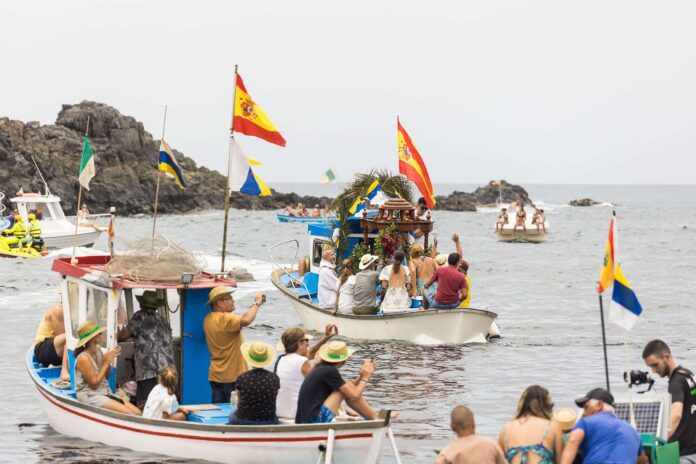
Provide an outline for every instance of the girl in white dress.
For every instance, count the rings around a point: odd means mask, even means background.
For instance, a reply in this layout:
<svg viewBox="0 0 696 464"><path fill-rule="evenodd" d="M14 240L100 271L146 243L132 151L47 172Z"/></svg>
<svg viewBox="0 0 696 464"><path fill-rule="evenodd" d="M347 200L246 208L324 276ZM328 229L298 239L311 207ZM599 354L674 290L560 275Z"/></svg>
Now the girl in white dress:
<svg viewBox="0 0 696 464"><path fill-rule="evenodd" d="M407 309L411 307L411 299L409 295L409 291L411 283L409 269L403 263L405 256L404 251L398 250L394 253L392 264L385 267L382 271L379 278L382 282L382 287L387 289L381 305L381 309Z"/></svg>

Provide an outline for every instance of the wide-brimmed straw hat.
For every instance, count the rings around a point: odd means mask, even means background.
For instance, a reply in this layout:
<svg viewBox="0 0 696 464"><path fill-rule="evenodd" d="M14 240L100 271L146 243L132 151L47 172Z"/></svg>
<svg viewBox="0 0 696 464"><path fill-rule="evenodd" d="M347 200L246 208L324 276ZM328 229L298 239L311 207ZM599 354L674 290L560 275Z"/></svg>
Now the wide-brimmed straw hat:
<svg viewBox="0 0 696 464"><path fill-rule="evenodd" d="M78 340L76 347L80 347L86 345L91 339L100 334L106 331L106 329L99 326L94 322L88 320L80 325L77 330Z"/></svg>
<svg viewBox="0 0 696 464"><path fill-rule="evenodd" d="M435 261L437 265L442 266L446 264L447 263L448 255L446 254L439 254L435 257L434 261Z"/></svg>
<svg viewBox="0 0 696 464"><path fill-rule="evenodd" d="M570 408L560 408L554 412L553 418L563 432L566 432L572 429L576 422L577 414L575 410Z"/></svg>
<svg viewBox="0 0 696 464"><path fill-rule="evenodd" d="M136 298L142 308L156 309L165 302L164 300L158 297L157 293L154 291L148 290L141 295L137 295Z"/></svg>
<svg viewBox="0 0 696 464"><path fill-rule="evenodd" d="M220 299L229 295L235 291L235 289L231 289L227 287L223 286L219 286L214 288L209 292L208 299L206 305L212 305L216 301Z"/></svg>
<svg viewBox="0 0 696 464"><path fill-rule="evenodd" d="M268 343L255 341L257 342L247 342L241 345L241 350L242 356L249 365L259 368L263 368L272 364L276 357L276 350Z"/></svg>
<svg viewBox="0 0 696 464"><path fill-rule="evenodd" d="M336 363L345 361L353 354L355 350L348 348L345 342L341 341L333 341L322 346L318 352L319 356L323 361L331 363Z"/></svg>
<svg viewBox="0 0 696 464"><path fill-rule="evenodd" d="M282 339L277 342L276 347L275 347L277 351L281 351L284 352L286 351L285 346L283 343ZM305 338L309 341L313 339L313 336L307 333L305 333Z"/></svg>
<svg viewBox="0 0 696 464"><path fill-rule="evenodd" d="M359 265L359 269L362 270L366 269L368 267L373 263L379 259L379 257L374 255L368 254L366 254L361 257Z"/></svg>

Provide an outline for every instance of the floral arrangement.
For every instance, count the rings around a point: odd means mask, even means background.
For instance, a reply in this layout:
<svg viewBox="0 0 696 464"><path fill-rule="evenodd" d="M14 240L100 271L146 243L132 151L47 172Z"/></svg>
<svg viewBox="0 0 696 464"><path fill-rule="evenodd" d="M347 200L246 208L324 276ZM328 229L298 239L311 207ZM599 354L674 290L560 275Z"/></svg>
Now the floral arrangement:
<svg viewBox="0 0 696 464"><path fill-rule="evenodd" d="M370 251L367 245L366 245L361 241L356 244L352 250L349 258L352 263L354 272L359 272L359 267L360 261L363 255L367 254Z"/></svg>
<svg viewBox="0 0 696 464"><path fill-rule="evenodd" d="M374 246L375 255L383 257L386 261L393 255L396 250L400 248L407 252L408 241L405 241L401 234L397 231L395 229L393 224L383 230L379 231Z"/></svg>

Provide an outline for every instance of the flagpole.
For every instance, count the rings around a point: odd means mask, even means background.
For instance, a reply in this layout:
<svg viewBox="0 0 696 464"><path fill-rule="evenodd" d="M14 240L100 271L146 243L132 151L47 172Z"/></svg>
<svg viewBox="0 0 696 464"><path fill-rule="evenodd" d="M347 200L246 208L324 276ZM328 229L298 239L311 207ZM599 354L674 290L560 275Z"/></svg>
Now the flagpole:
<svg viewBox="0 0 696 464"><path fill-rule="evenodd" d="M230 154L228 152L228 167L226 179L225 200L224 223L222 245L221 273L224 273L227 236L230 199L230 180L231 158ZM237 75L238 71L238 65L235 65L234 78L233 104L232 107L232 119L230 131L230 146L234 140L234 113L236 102Z"/></svg>
<svg viewBox="0 0 696 464"><path fill-rule="evenodd" d="M73 246L71 262L74 265L78 263L78 261L75 256L76 255L77 235L78 228L79 224L79 215L81 199L82 191L82 185L78 178L79 188L76 209L76 219L74 232L73 237ZM88 132L90 117L88 114L85 133L85 137L88 137Z"/></svg>
<svg viewBox="0 0 696 464"><path fill-rule="evenodd" d="M603 302L601 293L597 296L599 296L599 303L601 323L602 333L602 341L604 356L605 377L607 389L610 393L609 371L608 367L607 346L606 339L605 324L603 308Z"/></svg>
<svg viewBox="0 0 696 464"><path fill-rule="evenodd" d="M158 205L158 199L160 184L160 176L159 163L158 161L157 169L156 192L154 207L153 216L152 243L151 241L151 253L154 248L154 242L156 230L157 211ZM163 142L165 133L166 122L167 110L167 105L165 105L163 123L161 142Z"/></svg>
<svg viewBox="0 0 696 464"><path fill-rule="evenodd" d="M111 206L113 207L110 207L110 216L109 235L108 239L109 243L109 246L110 256L112 260L114 257L114 251L113 236L111 235L114 229L115 211L115 207Z"/></svg>
<svg viewBox="0 0 696 464"><path fill-rule="evenodd" d="M632 399L632 394L631 390L632 384L631 374L629 365L628 348L628 331L624 329L624 352L625 370L628 374L629 390L628 394L629 398L629 423L634 429L637 428L635 416L634 411L634 407Z"/></svg>

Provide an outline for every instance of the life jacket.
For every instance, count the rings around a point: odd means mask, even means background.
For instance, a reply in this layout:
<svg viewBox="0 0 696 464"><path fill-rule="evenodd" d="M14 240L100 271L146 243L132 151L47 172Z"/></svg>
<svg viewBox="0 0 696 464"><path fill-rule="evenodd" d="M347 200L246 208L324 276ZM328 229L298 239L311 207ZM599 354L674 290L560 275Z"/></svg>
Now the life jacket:
<svg viewBox="0 0 696 464"><path fill-rule="evenodd" d="M38 221L39 220L33 220L29 222L29 234L35 239L40 239L41 237L41 227Z"/></svg>
<svg viewBox="0 0 696 464"><path fill-rule="evenodd" d="M15 238L21 239L25 238L27 233L24 222L15 222L15 223L11 229L6 229L4 232L9 235L10 234L14 235Z"/></svg>

